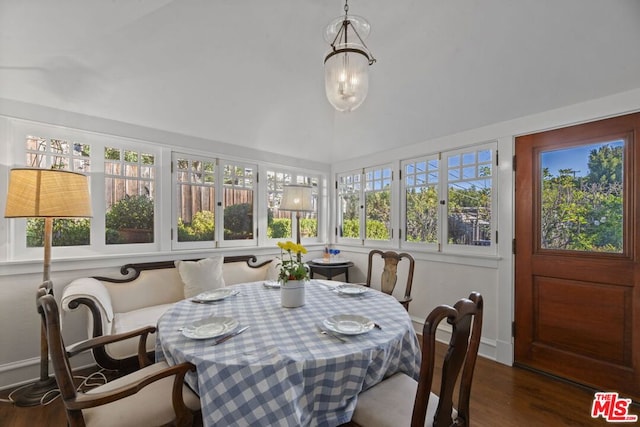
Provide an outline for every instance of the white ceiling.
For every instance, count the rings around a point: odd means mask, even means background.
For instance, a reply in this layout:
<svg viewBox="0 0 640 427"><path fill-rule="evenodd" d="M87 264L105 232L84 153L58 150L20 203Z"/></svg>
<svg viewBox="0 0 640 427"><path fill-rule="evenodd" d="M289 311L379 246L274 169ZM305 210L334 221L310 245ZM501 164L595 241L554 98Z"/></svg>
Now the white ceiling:
<svg viewBox="0 0 640 427"><path fill-rule="evenodd" d="M335 113L324 96L323 58L328 48L322 34L327 22L342 14L344 2L337 0L0 0L0 98L9 99L325 162L381 151L393 146L401 146L640 87L640 0L350 0L350 13L365 17L373 26L367 44L378 60L370 69L370 94L362 107L351 113Z"/></svg>

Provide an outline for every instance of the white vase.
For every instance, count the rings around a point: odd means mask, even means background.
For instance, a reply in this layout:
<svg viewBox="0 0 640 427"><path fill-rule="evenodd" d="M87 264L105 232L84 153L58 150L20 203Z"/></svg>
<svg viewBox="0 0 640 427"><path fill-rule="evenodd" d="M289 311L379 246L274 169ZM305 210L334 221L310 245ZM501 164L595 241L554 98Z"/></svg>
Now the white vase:
<svg viewBox="0 0 640 427"><path fill-rule="evenodd" d="M305 280L290 280L285 283L281 284L280 293L281 291L281 306L288 308L294 308L303 306L305 303Z"/></svg>

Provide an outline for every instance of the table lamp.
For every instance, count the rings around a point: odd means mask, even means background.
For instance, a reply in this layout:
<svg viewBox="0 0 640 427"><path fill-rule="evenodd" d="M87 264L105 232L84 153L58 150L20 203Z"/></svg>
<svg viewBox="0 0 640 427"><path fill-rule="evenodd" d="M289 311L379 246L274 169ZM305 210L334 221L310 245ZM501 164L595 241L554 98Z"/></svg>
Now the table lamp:
<svg viewBox="0 0 640 427"><path fill-rule="evenodd" d="M5 213L5 218L44 218L45 223L44 232L44 262L43 283L50 281L52 226L53 218L86 218L92 215L87 176L83 174L61 170L54 170L30 168L14 168L10 172ZM48 359L48 347L46 339L46 332L43 325L41 329L41 350L40 379L36 382L20 389L12 395L15 406L33 406L41 404L43 399L47 393L56 388L55 378L49 376Z"/></svg>
<svg viewBox="0 0 640 427"><path fill-rule="evenodd" d="M310 212L315 210L313 205L312 188L311 186L301 185L285 185L283 191L282 199L279 206L279 210L290 211L296 211L296 243L300 245L300 219L301 217L300 212Z"/></svg>

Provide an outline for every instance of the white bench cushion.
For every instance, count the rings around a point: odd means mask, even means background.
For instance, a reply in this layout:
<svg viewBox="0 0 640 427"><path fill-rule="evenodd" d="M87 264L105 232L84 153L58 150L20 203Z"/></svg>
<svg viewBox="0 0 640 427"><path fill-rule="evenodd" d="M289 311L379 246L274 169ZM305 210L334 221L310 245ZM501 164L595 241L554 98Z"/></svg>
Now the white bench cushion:
<svg viewBox="0 0 640 427"><path fill-rule="evenodd" d="M160 305L152 306L123 313L115 313L113 325L112 334L127 332L139 328L147 326L156 326L158 319L174 304L164 304ZM139 338L135 338L111 344L106 347L107 353L114 358L123 358L137 354L137 342ZM154 351L155 347L155 334L149 334L147 341L147 351Z"/></svg>

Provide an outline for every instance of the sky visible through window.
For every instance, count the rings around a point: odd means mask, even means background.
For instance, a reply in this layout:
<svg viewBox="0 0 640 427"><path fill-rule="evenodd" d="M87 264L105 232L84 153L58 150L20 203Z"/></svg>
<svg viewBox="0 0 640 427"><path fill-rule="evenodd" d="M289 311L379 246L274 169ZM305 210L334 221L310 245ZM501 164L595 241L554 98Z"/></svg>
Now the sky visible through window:
<svg viewBox="0 0 640 427"><path fill-rule="evenodd" d="M543 168L548 168L551 175L555 176L559 175L559 169L570 169L574 171L576 177L586 176L589 172L588 165L589 154L593 150L605 145L609 145L613 148L623 146L623 140L616 140L616 141L597 143L598 144L587 145L552 151L546 151L541 154L541 163Z"/></svg>

